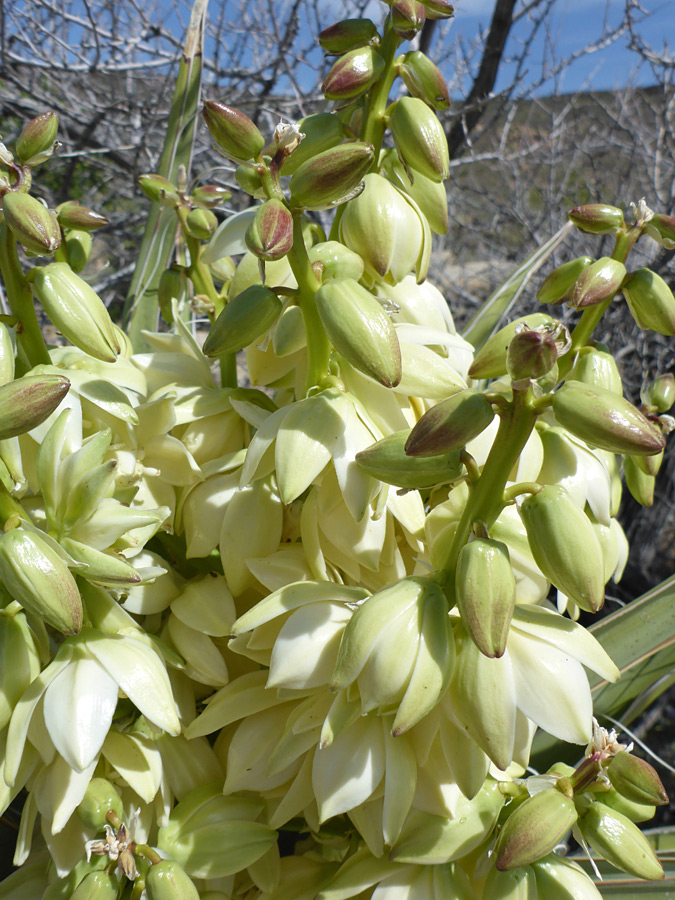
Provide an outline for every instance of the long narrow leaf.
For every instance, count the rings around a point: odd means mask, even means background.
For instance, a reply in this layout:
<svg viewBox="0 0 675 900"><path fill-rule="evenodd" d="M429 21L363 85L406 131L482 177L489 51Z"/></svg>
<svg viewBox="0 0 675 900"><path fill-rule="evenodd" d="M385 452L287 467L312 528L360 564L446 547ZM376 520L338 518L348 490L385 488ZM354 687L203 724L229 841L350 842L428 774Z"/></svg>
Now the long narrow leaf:
<svg viewBox="0 0 675 900"><path fill-rule="evenodd" d="M194 0L183 53L181 58L162 152L156 173L174 182L180 165L184 165L189 174L197 122L200 97L204 25L208 0ZM175 244L177 220L173 210L162 209L158 204L152 203L139 252L137 263L127 297L124 314L128 323L128 333L136 351L148 349L141 333L143 329L155 329L158 305L157 290L160 275L169 263Z"/></svg>
<svg viewBox="0 0 675 900"><path fill-rule="evenodd" d="M497 329L504 317L506 317L531 278L566 236L573 227L572 223L567 223L545 243L536 249L486 301L472 319L462 336L478 350Z"/></svg>

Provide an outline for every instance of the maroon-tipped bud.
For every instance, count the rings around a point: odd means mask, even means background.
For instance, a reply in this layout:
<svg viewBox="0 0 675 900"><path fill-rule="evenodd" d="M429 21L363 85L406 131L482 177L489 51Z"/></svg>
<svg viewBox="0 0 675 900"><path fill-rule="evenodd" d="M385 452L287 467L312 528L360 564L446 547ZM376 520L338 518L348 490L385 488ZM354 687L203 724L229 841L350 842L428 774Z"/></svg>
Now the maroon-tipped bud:
<svg viewBox="0 0 675 900"><path fill-rule="evenodd" d="M514 382L531 379L536 380L542 377L552 369L558 359L558 349L556 331L555 327L544 327L536 329L521 328L508 345L506 361L507 371Z"/></svg>
<svg viewBox="0 0 675 900"><path fill-rule="evenodd" d="M422 0L424 6L426 11L426 15L428 19L444 19L454 17L454 5L447 0Z"/></svg>
<svg viewBox="0 0 675 900"><path fill-rule="evenodd" d="M645 224L645 231L655 240L667 249L675 249L675 217L661 214L656 214Z"/></svg>
<svg viewBox="0 0 675 900"><path fill-rule="evenodd" d="M0 440L4 440L30 431L46 420L51 413L57 408L69 390L70 382L67 378L56 375L43 374L45 375L25 375L0 387Z"/></svg>
<svg viewBox="0 0 675 900"><path fill-rule="evenodd" d="M647 762L625 751L621 751L613 757L606 771L609 778L614 788L627 799L637 803L653 805L664 805L668 803L668 796L656 770Z"/></svg>
<svg viewBox="0 0 675 900"><path fill-rule="evenodd" d="M390 126L399 156L406 165L435 182L440 182L447 178L449 171L449 154L446 136L434 112L420 98L404 97L393 104L390 115Z"/></svg>
<svg viewBox="0 0 675 900"><path fill-rule="evenodd" d="M495 849L496 858L495 867L500 871L506 871L535 862L548 854L561 840L577 821L578 815L573 801L554 788L540 791L527 799L516 808L506 821L499 836Z"/></svg>
<svg viewBox="0 0 675 900"><path fill-rule="evenodd" d="M87 207L80 205L77 201L71 200L59 205L56 210L57 215L60 225L64 228L69 228L87 231L93 231L106 225L109 223L109 219L103 215Z"/></svg>
<svg viewBox="0 0 675 900"><path fill-rule="evenodd" d="M642 268L629 275L622 287L622 291L635 322L641 329L649 329L667 336L675 335L675 298L668 284L656 273L647 268Z"/></svg>
<svg viewBox="0 0 675 900"><path fill-rule="evenodd" d="M377 51L370 46L366 46L349 51L340 57L334 64L323 82L321 89L326 98L330 100L342 100L354 98L366 91L380 76L384 69L384 60Z"/></svg>
<svg viewBox="0 0 675 900"><path fill-rule="evenodd" d="M287 206L281 201L277 199L271 199L258 207L255 217L248 226L245 236L245 241L249 251L263 261L272 261L280 259L290 251L293 245L293 217Z"/></svg>
<svg viewBox="0 0 675 900"><path fill-rule="evenodd" d="M320 32L318 38L320 46L327 54L340 54L371 43L375 43L378 39L378 32L376 26L369 18L354 18L340 21Z"/></svg>
<svg viewBox="0 0 675 900"><path fill-rule="evenodd" d="M582 256L563 264L552 271L543 281L536 294L538 300L542 303L553 304L562 302L569 299L569 293L584 270L594 262L593 258L589 256Z"/></svg>
<svg viewBox="0 0 675 900"><path fill-rule="evenodd" d="M38 255L52 255L59 247L61 243L61 231L56 215L39 201L28 194L24 193L11 192L4 195L3 200L3 211L6 223L12 233L20 244L28 251Z"/></svg>
<svg viewBox="0 0 675 900"><path fill-rule="evenodd" d="M291 177L290 184L291 202L293 206L316 210L335 206L360 192L363 178L372 165L374 158L374 149L371 144L362 142L349 142L337 146L317 155L301 165Z"/></svg>
<svg viewBox="0 0 675 900"><path fill-rule="evenodd" d="M180 200L177 189L172 182L160 175L148 173L139 176L137 182L144 194L153 202L159 203L162 207L172 208L176 206Z"/></svg>
<svg viewBox="0 0 675 900"><path fill-rule="evenodd" d="M215 215L210 209L206 209L195 207L188 212L185 221L185 225L188 232L191 236L204 241L209 239L218 225L218 221Z"/></svg>
<svg viewBox="0 0 675 900"><path fill-rule="evenodd" d="M645 406L659 414L667 413L671 408L675 402L675 376L671 373L667 373L657 377L645 390L641 398Z"/></svg>
<svg viewBox="0 0 675 900"><path fill-rule="evenodd" d="M570 296L570 304L579 310L610 300L620 290L626 274L626 269L623 263L608 257L602 257L584 269L576 281Z"/></svg>
<svg viewBox="0 0 675 900"><path fill-rule="evenodd" d="M58 128L58 117L51 111L42 114L30 121L23 127L15 146L17 157L23 165L35 166L51 157L57 144L55 140Z"/></svg>
<svg viewBox="0 0 675 900"><path fill-rule="evenodd" d="M418 457L428 457L461 449L466 443L479 435L490 423L494 417L494 410L482 393L471 389L467 389L456 394L433 407L424 414L413 428L405 446L405 451L408 455Z"/></svg>
<svg viewBox="0 0 675 900"><path fill-rule="evenodd" d="M605 234L619 232L624 226L624 219L622 210L616 207L600 203L580 206L573 209L568 213L569 220L581 231L594 234Z"/></svg>
<svg viewBox="0 0 675 900"><path fill-rule="evenodd" d="M203 115L205 122L214 140L226 156L241 162L249 160L258 156L266 145L262 134L252 120L242 112L217 101L208 101L204 104Z"/></svg>
<svg viewBox="0 0 675 900"><path fill-rule="evenodd" d="M199 185L193 190L190 198L193 205L203 209L212 209L220 207L223 203L231 199L231 192L225 188L215 184Z"/></svg>
<svg viewBox="0 0 675 900"><path fill-rule="evenodd" d="M398 65L399 72L411 95L422 100L434 108L440 110L448 108L450 104L450 100L447 85L443 76L437 66L421 51L412 51L405 54Z"/></svg>
<svg viewBox="0 0 675 900"><path fill-rule="evenodd" d="M426 11L424 5L416 0L396 0L391 6L391 17L392 27L395 33L405 40L412 40L424 25L426 18Z"/></svg>

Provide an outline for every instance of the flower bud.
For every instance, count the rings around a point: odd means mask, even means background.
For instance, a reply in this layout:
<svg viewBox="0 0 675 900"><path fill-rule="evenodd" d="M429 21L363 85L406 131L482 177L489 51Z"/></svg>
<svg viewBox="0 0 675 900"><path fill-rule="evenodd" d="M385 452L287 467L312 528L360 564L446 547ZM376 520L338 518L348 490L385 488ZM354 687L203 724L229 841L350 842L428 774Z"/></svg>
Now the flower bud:
<svg viewBox="0 0 675 900"><path fill-rule="evenodd" d="M374 161L374 149L372 145L364 142L349 142L338 145L311 158L301 165L293 174L289 184L292 205L317 210L335 206L354 195L361 189L362 180Z"/></svg>
<svg viewBox="0 0 675 900"><path fill-rule="evenodd" d="M378 32L376 26L370 19L362 18L354 18L340 21L320 32L318 38L319 44L327 54L340 54L376 41L378 37Z"/></svg>
<svg viewBox="0 0 675 900"><path fill-rule="evenodd" d="M119 882L115 876L109 872L100 870L87 873L74 890L69 896L69 900L116 900L119 892Z"/></svg>
<svg viewBox="0 0 675 900"><path fill-rule="evenodd" d="M151 201L159 204L163 207L172 208L176 206L180 199L175 185L167 179L157 174L144 174L137 177L137 182L142 191Z"/></svg>
<svg viewBox="0 0 675 900"><path fill-rule="evenodd" d="M595 447L617 453L637 455L650 455L658 453L665 448L665 438L658 426L649 421L645 415L624 398L606 390L569 380L553 396L552 407L559 423L577 437Z"/></svg>
<svg viewBox="0 0 675 900"><path fill-rule="evenodd" d="M241 189L256 199L265 199L267 195L262 185L260 174L248 164L240 164L235 171L235 179ZM269 162L267 156L265 161Z"/></svg>
<svg viewBox="0 0 675 900"><path fill-rule="evenodd" d="M591 347L583 347L578 352L576 361L568 376L568 380L579 381L591 387L597 387L620 396L624 395L622 381L616 362L611 354Z"/></svg>
<svg viewBox="0 0 675 900"><path fill-rule="evenodd" d="M414 200L419 207L422 214L426 219L432 231L437 234L446 234L448 229L448 206L446 190L442 183L433 181L418 173L414 174L414 180L409 176L394 150L383 152L380 161L381 172L387 177L390 182L401 189Z"/></svg>
<svg viewBox="0 0 675 900"><path fill-rule="evenodd" d="M33 278L33 287L36 295L54 326L73 344L95 358L108 362L114 362L121 349L116 331L105 306L90 285L73 272L66 263L55 262L37 269Z"/></svg>
<svg viewBox="0 0 675 900"><path fill-rule="evenodd" d="M507 374L506 359L508 345L514 337L519 326L524 325L531 329L546 325L552 325L555 321L550 315L543 313L533 313L532 315L519 318L502 328L489 339L477 353L469 369L469 377L476 379L491 379Z"/></svg>
<svg viewBox="0 0 675 900"><path fill-rule="evenodd" d="M218 224L217 216L209 209L195 207L189 211L186 217L185 222L186 229L189 235L201 241L206 241L210 239Z"/></svg>
<svg viewBox="0 0 675 900"><path fill-rule="evenodd" d="M602 900L602 896L589 875L577 864L553 853L531 867L535 875L537 892L534 896L542 900Z"/></svg>
<svg viewBox="0 0 675 900"><path fill-rule="evenodd" d="M401 381L401 355L397 336L391 320L375 297L353 279L345 279L338 281L331 281L322 285L315 295L315 300L321 321L335 349L353 366L386 387L395 387Z"/></svg>
<svg viewBox="0 0 675 900"><path fill-rule="evenodd" d="M384 60L373 47L365 46L348 51L335 62L324 80L321 89L325 97L330 100L342 100L354 98L366 91L380 76L384 69Z"/></svg>
<svg viewBox="0 0 675 900"><path fill-rule="evenodd" d="M171 324L173 320L172 305L174 301L180 305L186 296L188 283L185 268L178 265L174 265L162 272L158 284L158 301L162 316L167 324Z"/></svg>
<svg viewBox="0 0 675 900"><path fill-rule="evenodd" d="M631 821L635 823L639 823L647 821L653 818L656 810L656 806L652 804L643 804L628 800L613 787L608 790L601 793L603 803L615 811L627 817Z"/></svg>
<svg viewBox="0 0 675 900"><path fill-rule="evenodd" d="M531 379L536 380L551 371L558 358L558 350L556 345L555 326L551 328L544 326L537 329L530 329L526 327L521 327L514 336L507 348L506 364L508 374L514 382Z"/></svg>
<svg viewBox="0 0 675 900"><path fill-rule="evenodd" d="M542 303L555 304L569 299L569 293L580 275L594 260L589 256L582 256L561 265L553 270L543 281L536 294L538 300Z"/></svg>
<svg viewBox="0 0 675 900"><path fill-rule="evenodd" d="M16 142L15 148L17 156L22 165L35 166L51 157L56 145L55 141L58 128L58 118L54 112L46 112L29 121L23 128Z"/></svg>
<svg viewBox="0 0 675 900"><path fill-rule="evenodd" d="M529 865L514 870L502 872L492 867L487 875L482 894L483 900L533 900L537 897L535 877L533 869Z"/></svg>
<svg viewBox="0 0 675 900"><path fill-rule="evenodd" d="M404 97L394 103L390 115L390 126L398 153L405 165L436 182L440 182L447 178L449 173L449 154L447 141L441 125L436 116L423 101L414 97Z"/></svg>
<svg viewBox="0 0 675 900"><path fill-rule="evenodd" d="M632 497L642 506L648 507L653 506L655 485L655 476L644 472L637 462L638 458L630 456L624 456L624 474L626 485Z"/></svg>
<svg viewBox="0 0 675 900"><path fill-rule="evenodd" d="M405 446L405 453L413 457L431 457L460 449L485 430L494 417L494 410L482 393L472 389L468 389L457 393L428 410L414 426Z"/></svg>
<svg viewBox="0 0 675 900"><path fill-rule="evenodd" d="M40 675L41 665L40 655L33 632L29 626L25 614L20 610L13 613L11 607L0 614L0 729L4 730L9 723L16 705L30 684Z"/></svg>
<svg viewBox="0 0 675 900"><path fill-rule="evenodd" d="M11 529L0 536L0 578L9 594L29 612L64 634L75 634L81 629L83 616L82 603L76 583L64 560L48 542L37 533L19 527Z"/></svg>
<svg viewBox="0 0 675 900"><path fill-rule="evenodd" d="M426 11L424 5L416 0L395 0L391 5L391 20L393 31L400 37L406 40L412 40L422 28L426 18Z"/></svg>
<svg viewBox="0 0 675 900"><path fill-rule="evenodd" d="M398 191L390 182L379 174L369 173L364 178L365 187L361 194L346 204L339 226L340 240L348 247L361 255L371 277L387 278L389 282L398 283L412 271L418 271L423 259L426 235L421 217L402 192ZM373 222L378 222L378 227L374 230Z"/></svg>
<svg viewBox="0 0 675 900"><path fill-rule="evenodd" d="M224 187L213 184L195 186L190 196L193 206L204 209L213 209L222 206L222 204L231 199L232 193Z"/></svg>
<svg viewBox="0 0 675 900"><path fill-rule="evenodd" d="M605 771L615 789L627 799L637 803L660 806L668 803L668 796L656 771L650 764L626 751L621 751L614 756Z"/></svg>
<svg viewBox="0 0 675 900"><path fill-rule="evenodd" d="M106 778L96 777L89 782L83 798L76 810L79 817L86 826L97 831L103 828L107 821L106 816L110 809L121 819L123 818L123 805L122 800L117 790Z"/></svg>
<svg viewBox="0 0 675 900"><path fill-rule="evenodd" d="M71 383L67 378L56 375L46 374L42 375L27 375L0 386L0 441L28 432L46 420L51 413L57 408L68 391Z"/></svg>
<svg viewBox="0 0 675 900"><path fill-rule="evenodd" d="M645 224L645 232L667 249L675 249L675 217L661 214L656 214Z"/></svg>
<svg viewBox="0 0 675 900"><path fill-rule="evenodd" d="M420 99L435 109L441 110L449 108L450 100L447 85L443 76L435 64L421 51L410 51L403 56L398 65L399 72L411 95Z"/></svg>
<svg viewBox="0 0 675 900"><path fill-rule="evenodd" d="M38 255L51 255L57 250L61 243L61 232L57 218L55 214L35 198L26 193L9 192L2 198L4 218L8 227L16 239L26 250Z"/></svg>
<svg viewBox="0 0 675 900"><path fill-rule="evenodd" d="M422 0L426 13L427 18L432 19L444 19L454 17L454 6L447 0Z"/></svg>
<svg viewBox="0 0 675 900"><path fill-rule="evenodd" d="M405 490L415 490L431 487L452 481L461 474L461 465L458 451L435 456L430 458L412 457L406 454L404 447L410 432L405 429L387 436L371 446L356 454L356 462L366 473L379 480Z"/></svg>
<svg viewBox="0 0 675 900"><path fill-rule="evenodd" d="M56 211L59 222L63 228L72 229L77 229L87 231L92 231L107 225L109 222L108 218L93 210L83 206L72 200L59 205Z"/></svg>
<svg viewBox="0 0 675 900"><path fill-rule="evenodd" d="M671 373L667 373L659 376L646 388L641 399L645 406L659 414L667 413L671 408L675 402L675 376Z"/></svg>
<svg viewBox="0 0 675 900"><path fill-rule="evenodd" d="M15 349L10 330L4 323L0 322L0 385L6 384L14 379L15 371Z"/></svg>
<svg viewBox="0 0 675 900"><path fill-rule="evenodd" d="M253 285L229 300L211 328L203 347L203 351L207 357L216 357L237 351L251 344L267 332L277 319L282 309L282 303L274 292L261 285Z"/></svg>
<svg viewBox="0 0 675 900"><path fill-rule="evenodd" d="M648 840L634 823L624 815L597 801L592 803L587 811L578 819L578 827L585 840L609 863L619 869L640 878L651 880L661 880L664 876L663 869Z"/></svg>
<svg viewBox="0 0 675 900"><path fill-rule="evenodd" d="M290 251L293 245L293 217L287 206L281 201L277 199L270 199L257 208L254 218L249 225L246 231L245 238L246 246L258 258L265 261L271 261L281 259Z"/></svg>
<svg viewBox="0 0 675 900"><path fill-rule="evenodd" d="M568 214L569 220L580 230L587 233L598 234L615 233L624 227L624 219L622 210L616 207L600 203L586 205L574 208Z"/></svg>
<svg viewBox="0 0 675 900"><path fill-rule="evenodd" d="M675 335L675 297L666 282L657 274L646 268L642 268L628 275L621 289L636 324L643 329L649 329L661 334L669 336Z"/></svg>
<svg viewBox="0 0 675 900"><path fill-rule="evenodd" d="M90 258L92 247L92 238L90 233L84 230L77 229L68 231L65 237L65 250L68 264L75 273L81 272L85 267Z"/></svg>
<svg viewBox="0 0 675 900"><path fill-rule="evenodd" d="M507 546L501 542L485 538L478 538L466 544L460 552L456 572L455 589L458 608L466 629L479 650L487 657L501 657L504 653L513 611L515 607L516 586Z"/></svg>
<svg viewBox="0 0 675 900"><path fill-rule="evenodd" d="M520 512L527 534L529 544L536 564L547 579L581 608L589 612L597 612L604 604L604 578L602 550L590 520L574 502L568 492L561 485L546 485L538 493L528 496L521 505Z"/></svg>
<svg viewBox="0 0 675 900"><path fill-rule="evenodd" d="M506 821L499 836L495 849L495 867L502 872L536 862L553 850L575 823L578 817L574 801L553 788L540 791L527 799L516 808Z"/></svg>
<svg viewBox="0 0 675 900"><path fill-rule="evenodd" d="M148 900L199 900L200 895L193 882L182 868L173 860L164 860L149 867L145 877L145 892Z"/></svg>
<svg viewBox="0 0 675 900"><path fill-rule="evenodd" d="M321 274L321 279L323 283L334 280L351 279L355 281L360 281L364 273L365 265L360 255L337 241L322 241L309 249L308 254L311 264L319 263L322 267Z"/></svg>
<svg viewBox="0 0 675 900"><path fill-rule="evenodd" d="M235 160L242 162L257 157L262 151L265 145L264 137L251 119L243 113L223 103L216 101L207 101L203 108L203 117L212 136L225 155Z"/></svg>
<svg viewBox="0 0 675 900"><path fill-rule="evenodd" d="M602 257L584 269L576 281L569 297L570 304L578 309L583 309L610 299L620 290L626 274L626 269L623 263L608 257Z"/></svg>
<svg viewBox="0 0 675 900"><path fill-rule="evenodd" d="M345 139L345 135L342 124L336 115L329 113L318 113L306 117L297 123L297 128L304 137L291 153L284 158L281 167L282 174L291 175L304 163L315 156L338 145Z"/></svg>

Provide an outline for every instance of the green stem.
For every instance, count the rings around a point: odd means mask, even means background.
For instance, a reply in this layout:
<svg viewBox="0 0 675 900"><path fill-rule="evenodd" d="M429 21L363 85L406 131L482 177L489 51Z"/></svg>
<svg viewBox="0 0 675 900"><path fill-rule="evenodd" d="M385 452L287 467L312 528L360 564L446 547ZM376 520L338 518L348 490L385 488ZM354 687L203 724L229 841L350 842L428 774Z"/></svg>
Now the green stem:
<svg viewBox="0 0 675 900"><path fill-rule="evenodd" d="M390 91L396 75L395 61L397 50L402 39L394 32L388 19L385 27L383 39L379 49L379 54L384 58L385 66L382 77L374 84L370 91L361 129L361 140L372 144L375 150L375 157L372 169L376 171L379 166L379 156L386 128L386 110Z"/></svg>
<svg viewBox="0 0 675 900"><path fill-rule="evenodd" d="M51 360L41 332L34 305L32 290L25 278L17 255L16 240L4 221L0 226L0 271L5 287L6 294L12 314L21 322L17 330L17 340L20 349L23 353L30 368L42 364L50 364Z"/></svg>

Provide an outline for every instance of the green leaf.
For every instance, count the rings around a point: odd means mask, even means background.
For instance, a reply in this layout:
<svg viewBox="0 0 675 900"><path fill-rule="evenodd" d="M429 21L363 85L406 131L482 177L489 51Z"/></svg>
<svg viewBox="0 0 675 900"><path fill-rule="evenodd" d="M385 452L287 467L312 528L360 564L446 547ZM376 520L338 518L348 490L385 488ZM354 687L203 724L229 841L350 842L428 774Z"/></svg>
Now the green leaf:
<svg viewBox="0 0 675 900"><path fill-rule="evenodd" d="M200 100L203 35L208 0L194 0L183 52L180 62L163 148L156 173L174 182L180 165L184 165L189 175ZM128 333L136 353L150 349L141 334L143 329L155 330L158 306L157 291L160 275L169 264L174 247L178 222L174 209L162 209L157 203L153 203L149 213L136 265L125 304L124 317L128 324Z"/></svg>
<svg viewBox="0 0 675 900"><path fill-rule="evenodd" d="M573 227L570 223L566 223L545 243L536 249L486 301L469 323L462 336L478 350L500 326L531 278L562 241Z"/></svg>

